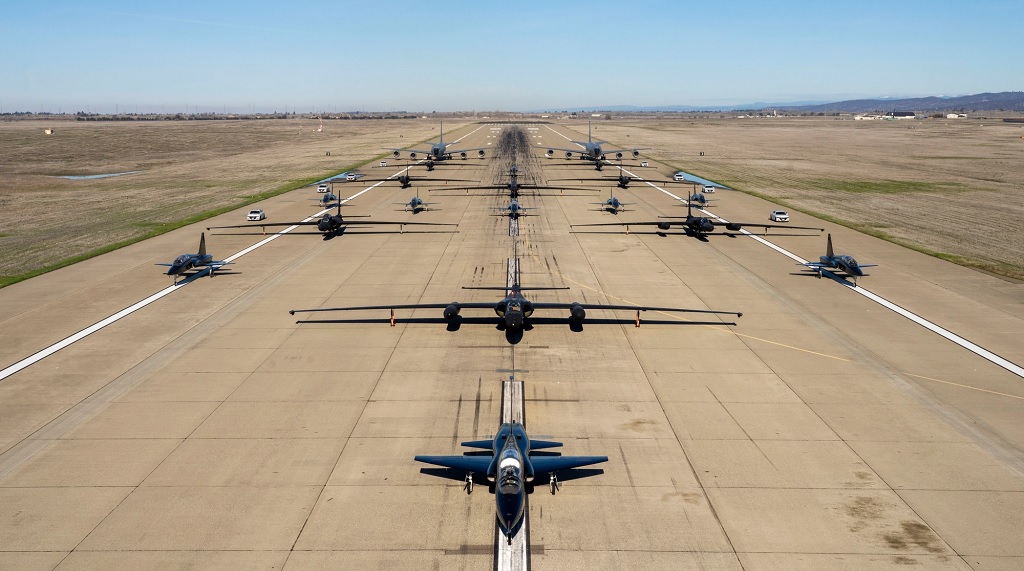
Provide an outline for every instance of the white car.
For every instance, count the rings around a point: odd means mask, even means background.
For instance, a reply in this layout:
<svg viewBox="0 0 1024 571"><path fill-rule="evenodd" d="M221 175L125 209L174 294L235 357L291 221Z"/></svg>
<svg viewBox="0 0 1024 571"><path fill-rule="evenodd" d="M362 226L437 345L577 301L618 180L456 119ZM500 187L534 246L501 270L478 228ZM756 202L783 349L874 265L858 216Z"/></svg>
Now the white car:
<svg viewBox="0 0 1024 571"><path fill-rule="evenodd" d="M354 181L357 180L358 176L356 174L352 173L348 173L346 176L346 180L350 181Z"/></svg>
<svg viewBox="0 0 1024 571"><path fill-rule="evenodd" d="M682 181L686 180L685 177L685 173L681 172L676 172L673 176L673 180L676 181Z"/></svg>
<svg viewBox="0 0 1024 571"><path fill-rule="evenodd" d="M325 183L323 183L318 185L317 190L318 193L327 193L329 189L329 185Z"/></svg>
<svg viewBox="0 0 1024 571"><path fill-rule="evenodd" d="M716 191L716 187L712 185L704 185L703 188L702 192L707 193L713 193Z"/></svg>
<svg viewBox="0 0 1024 571"><path fill-rule="evenodd" d="M778 222L789 222L789 216L787 212L783 210L775 210L770 212L769 218L771 221Z"/></svg>
<svg viewBox="0 0 1024 571"><path fill-rule="evenodd" d="M264 210L260 209L253 209L248 212L247 217L247 221L260 221L266 219L266 215Z"/></svg>

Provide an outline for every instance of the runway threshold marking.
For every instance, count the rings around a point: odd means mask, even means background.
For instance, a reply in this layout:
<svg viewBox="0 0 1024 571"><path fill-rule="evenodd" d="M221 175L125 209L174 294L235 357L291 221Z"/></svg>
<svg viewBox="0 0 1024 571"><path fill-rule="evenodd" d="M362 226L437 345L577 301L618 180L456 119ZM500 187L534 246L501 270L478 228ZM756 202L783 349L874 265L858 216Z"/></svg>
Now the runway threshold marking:
<svg viewBox="0 0 1024 571"><path fill-rule="evenodd" d="M170 294L187 284L197 277L209 272L209 267L183 281L159 291L142 300L31 355L7 367L0 371L0 381L67 347ZM300 227L296 225L292 225L224 259L225 262L231 262L269 243L287 233ZM381 181L339 202L346 203L377 187L387 181ZM303 220L303 222L311 221L335 209L327 208ZM389 180L401 175L402 170L388 177Z"/></svg>
<svg viewBox="0 0 1024 571"><path fill-rule="evenodd" d="M1024 368L960 336L854 283L852 284L832 272L822 270L823 274L848 289L864 297L951 341L1019 377L1024 378ZM739 232L759 242L801 264L805 264L809 261L742 228ZM677 200L683 201L684 199L623 168L625 173ZM706 210L698 208L699 211L724 223L729 221Z"/></svg>

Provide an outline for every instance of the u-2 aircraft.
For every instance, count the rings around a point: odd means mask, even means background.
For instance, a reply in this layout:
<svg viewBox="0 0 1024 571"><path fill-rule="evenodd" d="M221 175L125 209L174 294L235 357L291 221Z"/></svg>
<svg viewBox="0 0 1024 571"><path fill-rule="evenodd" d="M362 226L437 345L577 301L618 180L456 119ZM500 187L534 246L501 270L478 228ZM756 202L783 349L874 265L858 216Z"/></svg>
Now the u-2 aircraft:
<svg viewBox="0 0 1024 571"><path fill-rule="evenodd" d="M817 272L818 278L822 277L823 270L836 270L844 273L853 279L855 284L857 278L865 275L862 268L872 267L876 267L878 264L859 264L856 259L849 255L839 254L834 253L832 242L830 233L828 234L826 255L819 257L820 262L808 262L802 265Z"/></svg>
<svg viewBox="0 0 1024 571"><path fill-rule="evenodd" d="M536 309L569 310L568 323L576 330L581 327L588 310L619 310L636 312L636 326L640 325L640 312L647 311L712 314L742 316L742 312L663 307L571 302L534 302L525 298L521 292L528 290L563 290L569 287L525 287L515 283L506 287L478 286L462 286L467 290L495 290L505 292L505 296L497 302L477 302L461 303L457 301L446 303L429 303L339 307L289 310L289 314L321 312L381 310L391 310L390 323L393 327L396 321L394 310L421 309L443 309L443 319L450 323L457 322L461 319L460 312L464 309L492 309L500 319L499 328L505 330L510 342L517 342L512 334L517 334L532 327L531 322L540 320L531 317ZM735 322L718 322L716 324L735 325ZM417 321L410 318L402 321ZM347 320L361 322L366 320ZM622 321L614 320L617 324ZM368 320L374 322L379 320Z"/></svg>
<svg viewBox="0 0 1024 571"><path fill-rule="evenodd" d="M225 261L217 260L213 260L213 256L207 253L205 239L205 233L201 233L201 237L197 253L189 253L178 255L172 263L157 263L156 265L168 267L167 276L173 276L175 285L179 276L192 269L197 269L201 267L205 267L209 268L209 273L212 278L214 271L231 263Z"/></svg>
<svg viewBox="0 0 1024 571"><path fill-rule="evenodd" d="M547 474L552 495L558 490L557 472L609 461L607 456L531 456L534 450L562 447L562 442L529 439L524 427L517 422L503 423L492 440L467 441L460 444L465 447L491 450L491 455L434 456L418 455L413 459L420 462L465 471L467 493L473 492L473 474L482 474L495 483L496 508L499 524L509 544L521 525L525 507L526 485L540 475Z"/></svg>
<svg viewBox="0 0 1024 571"><path fill-rule="evenodd" d="M259 228L263 230L269 226L316 226L317 232L327 239L340 234L343 229L352 226L397 225L401 226L408 225L433 225L437 226L450 225L456 225L448 223L385 221L380 220L352 222L345 220L341 212L342 202L338 201L336 215L326 211L319 219L290 222L283 222L267 223L263 222L250 224L210 227L206 230L219 229L250 228Z"/></svg>
<svg viewBox="0 0 1024 571"><path fill-rule="evenodd" d="M552 157L555 151L563 151L567 159L571 158L575 155L582 159L594 162L596 170L602 170L603 163L609 155L621 160L629 152L633 158L639 157L639 151L644 149L633 149L629 150L619 149L603 149L601 145L606 141L592 141L591 125L588 121L588 141L570 141L582 147L582 149L569 149L552 147L547 149L546 156Z"/></svg>
<svg viewBox="0 0 1024 571"><path fill-rule="evenodd" d="M427 159L431 163L427 170L432 170L434 161L452 160L453 155L458 155L463 159L468 158L468 153L476 150L478 158L484 158L486 149L482 148L459 149L453 150L449 149L450 144L443 141L443 121L441 124L439 142L433 143L428 150L388 148L386 149L393 151L394 158L399 158L402 152L408 153L409 158L415 160L421 153L426 155Z"/></svg>
<svg viewBox="0 0 1024 571"><path fill-rule="evenodd" d="M727 235L731 232L740 231L743 227L772 228L785 228L797 230L813 230L824 231L824 228L815 228L794 226L779 224L748 223L740 222L721 222L705 216L692 216L692 202L686 201L688 212L686 217L676 216L660 216L660 220L648 221L576 224L570 226L575 227L614 226L655 226L660 230L665 231L669 230L674 226L681 227L687 234L700 238L704 238L709 235ZM723 228L725 232L715 232Z"/></svg>
<svg viewBox="0 0 1024 571"><path fill-rule="evenodd" d="M519 178L520 174L517 166L513 163L508 172L509 182L505 184L498 184L439 188L430 190L447 191L464 190L468 193L471 190L503 190L508 192L510 198L514 199L519 197L522 191L531 191L531 194L538 195L537 190L584 190L578 187L540 185L529 183L520 183Z"/></svg>

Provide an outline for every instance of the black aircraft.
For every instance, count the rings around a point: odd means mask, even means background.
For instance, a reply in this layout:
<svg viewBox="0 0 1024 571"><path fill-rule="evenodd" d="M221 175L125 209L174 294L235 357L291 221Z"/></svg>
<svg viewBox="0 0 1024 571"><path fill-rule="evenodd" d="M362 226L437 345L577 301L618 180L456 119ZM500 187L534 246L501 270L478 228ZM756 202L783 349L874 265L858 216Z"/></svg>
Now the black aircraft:
<svg viewBox="0 0 1024 571"><path fill-rule="evenodd" d="M507 206L500 208L502 212L501 214L497 214L494 216L506 216L512 219L517 219L521 216L530 216L523 211L530 209L521 206L517 199L512 199Z"/></svg>
<svg viewBox="0 0 1024 571"><path fill-rule="evenodd" d="M510 181L506 184L500 184L457 187L448 187L430 190L442 190L447 191L464 190L468 192L471 190L503 190L508 192L510 198L514 199L519 197L522 191L528 190L534 195L538 195L537 190L582 190L576 187L551 186L526 183L520 183L519 178L520 174L516 165L514 163L510 168L508 175Z"/></svg>
<svg viewBox="0 0 1024 571"><path fill-rule="evenodd" d="M686 217L672 216L661 216L661 220L653 221L620 222L606 223L576 224L572 227L595 226L626 226L628 232L628 226L646 225L655 226L660 230L667 231L674 226L683 228L687 234L700 238L704 238L709 235L729 235L733 232L739 232L743 227L772 228L786 228L800 230L816 230L821 231L825 229L773 224L730 222L722 222L708 217L692 215L692 202L687 202L688 213ZM715 232L723 228L725 232Z"/></svg>
<svg viewBox="0 0 1024 571"><path fill-rule="evenodd" d="M318 220L308 220L293 222L259 223L213 227L208 227L207 230L218 229L249 228L261 228L264 233L267 226L316 226L317 232L322 234L325 239L333 237L341 233L345 228L355 226L390 225L456 225L445 223L413 222L387 221L370 221L350 222L345 220L340 212L343 205L339 200L336 215L326 211Z"/></svg>
<svg viewBox="0 0 1024 571"><path fill-rule="evenodd" d="M548 309L569 310L568 322L573 330L579 331L586 316L587 310L619 310L636 312L636 326L640 326L640 311L677 312L734 315L739 318L743 313L711 310L609 304L546 302L533 302L522 296L522 291L568 289L567 287L523 287L516 283L508 287L462 287L468 290L488 290L505 292L505 297L497 302L478 302L462 303L455 301L444 303L399 304L290 310L289 314L302 313L346 311L391 310L390 323L393 327L396 320L394 314L395 310L415 309L443 309L443 319L456 328L461 319L460 312L464 309L492 309L500 319L499 329L504 329L510 342L517 342L517 335L523 331L532 327L532 322L540 320L531 317L536 309ZM618 319L610 322L621 323ZM719 322L716 324L736 324ZM370 320L375 323L381 320ZM354 320L362 322L367 320Z"/></svg>
<svg viewBox="0 0 1024 571"><path fill-rule="evenodd" d="M571 158L575 155L581 159L594 162L596 170L601 170L604 162L609 155L620 160L624 157L625 153L630 153L634 159L639 156L640 149L625 150L613 149L603 149L601 145L606 141L592 141L591 126L588 121L588 141L571 141L582 147L582 151L578 149L548 148L545 156L552 157L555 151L563 151L567 159Z"/></svg>
<svg viewBox="0 0 1024 571"><path fill-rule="evenodd" d="M482 474L495 484L496 507L499 524L509 544L520 527L525 507L526 485L538 476L548 474L550 491L553 495L559 487L556 473L608 461L607 456L590 456L532 455L534 450L562 447L560 442L529 439L523 426L518 423L503 423L492 440L467 441L460 444L465 447L491 450L491 456L470 453L460 456L414 456L416 461L445 467L465 472L467 494L472 492L474 474Z"/></svg>
<svg viewBox="0 0 1024 571"><path fill-rule="evenodd" d="M443 123L442 121L441 126L439 142L432 144L430 150L426 150L387 148L393 151L394 158L399 158L402 152L407 152L410 159L414 160L421 154L425 154L431 163L427 170L433 170L433 162L453 159L453 155L457 155L463 159L468 158L468 153L476 150L478 158L484 158L486 148L479 148L450 150L448 144L443 141Z"/></svg>
<svg viewBox="0 0 1024 571"><path fill-rule="evenodd" d="M402 188L408 188L412 186L414 181L443 183L454 182L474 182L470 180L460 179L431 179L410 175L411 166L408 166L403 169L400 175L382 178L362 178L356 179L358 182L369 183L389 182L398 181Z"/></svg>
<svg viewBox="0 0 1024 571"><path fill-rule="evenodd" d="M621 166L619 166L619 174L616 178L610 177L592 177L552 179L558 181L567 181L576 180L580 182L603 182L616 181L617 188L627 189L630 183L635 181L640 182L649 182L653 184L690 184L697 185L692 181L682 180L678 181L674 180L656 180L644 179L635 176L627 175Z"/></svg>
<svg viewBox="0 0 1024 571"><path fill-rule="evenodd" d="M865 276L861 268L876 267L878 264L859 264L852 256L840 254L834 254L830 233L827 238L827 248L826 255L819 257L820 262L808 262L802 265L817 272L817 275L820 279L824 270L836 270L844 273L856 282L857 278Z"/></svg>
<svg viewBox="0 0 1024 571"><path fill-rule="evenodd" d="M209 273L212 278L214 271L231 263L226 261L213 260L213 256L206 252L205 233L202 233L197 253L190 253L178 255L172 263L157 263L156 265L168 267L167 275L173 277L175 285L177 282L177 277L192 269L197 269L200 267L205 267L209 269Z"/></svg>

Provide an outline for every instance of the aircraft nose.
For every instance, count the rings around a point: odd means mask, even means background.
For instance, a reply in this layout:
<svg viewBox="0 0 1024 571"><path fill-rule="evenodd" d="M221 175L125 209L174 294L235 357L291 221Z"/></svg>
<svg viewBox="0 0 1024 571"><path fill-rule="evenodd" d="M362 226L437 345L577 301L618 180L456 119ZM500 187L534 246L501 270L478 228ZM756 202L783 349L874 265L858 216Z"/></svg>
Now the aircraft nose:
<svg viewBox="0 0 1024 571"><path fill-rule="evenodd" d="M506 313L506 326L511 329L521 329L523 326L523 317L520 313L517 312L513 313Z"/></svg>

